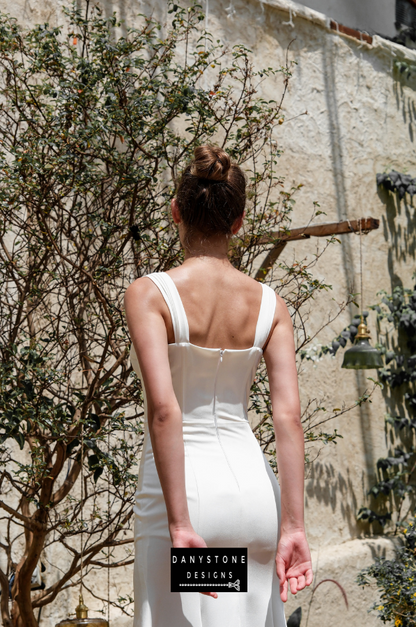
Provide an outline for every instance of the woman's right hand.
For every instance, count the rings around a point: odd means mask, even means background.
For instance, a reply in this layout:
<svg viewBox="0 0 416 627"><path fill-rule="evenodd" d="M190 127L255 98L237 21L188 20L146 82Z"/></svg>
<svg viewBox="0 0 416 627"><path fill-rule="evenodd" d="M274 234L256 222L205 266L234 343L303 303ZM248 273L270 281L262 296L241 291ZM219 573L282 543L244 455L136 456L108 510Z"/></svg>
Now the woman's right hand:
<svg viewBox="0 0 416 627"><path fill-rule="evenodd" d="M197 534L191 526L187 527L177 528L170 529L170 532L173 548L207 548L207 545L203 538ZM215 592L202 592L200 593L214 598L218 598L218 594Z"/></svg>

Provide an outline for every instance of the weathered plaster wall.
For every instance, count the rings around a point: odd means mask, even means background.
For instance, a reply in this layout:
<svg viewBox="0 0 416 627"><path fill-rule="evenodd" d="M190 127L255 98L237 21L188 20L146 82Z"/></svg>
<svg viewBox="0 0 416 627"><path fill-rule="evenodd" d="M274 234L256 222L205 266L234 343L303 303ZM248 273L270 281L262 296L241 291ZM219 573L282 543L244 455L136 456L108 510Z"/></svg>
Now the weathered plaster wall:
<svg viewBox="0 0 416 627"><path fill-rule="evenodd" d="M313 200L317 200L326 214L322 222L371 216L381 219L381 228L364 238L364 272L365 306L377 301L377 291L382 288L389 290L402 282L410 287L414 264L414 210L403 202L399 207L376 189L375 174L389 167L416 173L414 149L415 83L400 81L393 71L393 62L399 50L376 39L372 47L329 31L319 15L309 14L312 20L303 19L301 6L297 17L279 9L288 3L274 2L275 7L244 2L237 5L233 21L221 18L210 3L211 20L226 39L236 43L240 37L254 51L258 64L283 63L286 49L291 40L291 56L297 63L284 106L286 117L279 139L285 150L280 165L289 185L292 181L305 184L296 203L294 226L308 223ZM316 596L310 609L308 626L335 620L340 624L378 624L378 618L365 616L374 592L362 593L355 584L356 573L374 557L367 549L367 527L356 522L357 509L366 502L366 493L372 482L376 461L386 453L384 422L386 403L382 393L377 389L371 402L332 423L344 437L337 445L326 447L311 466L306 482L306 523L317 566L319 555L325 555L318 568L316 582L328 577L336 579L345 587L350 605L347 613L335 584L325 584L316 591L326 600L318 609ZM305 365L299 381L303 400L314 397L329 410L355 401L371 384L368 379L374 372L341 371L342 353L334 359L324 359L317 366ZM359 291L359 237L345 234L340 245L332 246L317 265L315 274L334 287L332 295L338 302L344 300L349 290ZM316 248L317 240L289 243L281 258L311 258ZM316 302L311 312L311 322L317 329L330 310L335 311L328 294ZM349 321L356 308L351 308L317 337L317 342L329 342ZM307 611L309 591L288 602L289 612L299 604ZM266 96L275 97L277 90L268 89ZM375 340L375 320L372 316L370 323ZM382 544L374 543L372 551L380 551Z"/></svg>
<svg viewBox="0 0 416 627"><path fill-rule="evenodd" d="M390 290L398 284L411 285L415 256L414 234L415 222L413 206L405 201L398 203L376 189L376 173L390 167L416 175L414 140L416 111L415 94L416 81L399 78L393 71L394 58L416 58L412 52L375 37L372 47L329 30L325 16L286 0L233 0L230 4L209 0L208 28L230 45L241 41L253 50L257 67L284 64L287 47L291 41L290 57L297 62L284 105L286 122L280 127L278 141L285 151L280 161L280 172L286 176L287 187L293 182L304 184L297 197L293 226L300 226L309 222L314 200L326 214L315 221L332 221L370 216L381 219L381 227L364 238L364 271L365 305L376 302L378 289ZM335 578L346 590L350 608L346 612L340 590L333 584L323 584L316 592L310 606L311 590L306 591L288 601L288 614L301 603L310 627L336 622L340 627L357 624L378 625L378 618L365 614L374 597L372 590L363 592L354 584L358 570L372 561L374 555L392 552L391 541L369 537L368 527L356 523L356 512L365 502L377 459L386 453L384 418L387 405L382 391L376 389L372 403L355 409L332 423L344 437L337 445L326 446L308 469L306 481L306 524L314 558L316 583L325 578ZM340 352L335 359L325 358L316 365L302 364L300 379L302 402L314 397L329 410L353 403L371 384L367 378L375 372L341 371L342 356ZM334 289L315 302L310 313L311 326L317 330L329 313L337 311L335 301L344 301L349 291L358 291L359 239L356 235L343 235L340 244L333 244L319 262L314 272ZM41 2L1 0L0 7L11 12L25 25L46 20L54 23L62 21L60 5L47 1ZM135 0L115 0L104 5L108 14L115 10L130 24L134 23L136 12L149 10L149 4ZM282 259L311 259L321 241L311 240L289 243ZM327 343L349 322L356 308L345 312L316 338L316 343ZM42 625L49 627L68 610L69 602L62 599L43 614ZM131 570L113 576L113 585L131 595ZM281 84L277 78L275 83L265 84L264 95L275 99L281 92ZM153 9L163 15L166 2L158 0ZM371 316L370 325L375 340L375 318ZM118 625L131 624L120 617Z"/></svg>

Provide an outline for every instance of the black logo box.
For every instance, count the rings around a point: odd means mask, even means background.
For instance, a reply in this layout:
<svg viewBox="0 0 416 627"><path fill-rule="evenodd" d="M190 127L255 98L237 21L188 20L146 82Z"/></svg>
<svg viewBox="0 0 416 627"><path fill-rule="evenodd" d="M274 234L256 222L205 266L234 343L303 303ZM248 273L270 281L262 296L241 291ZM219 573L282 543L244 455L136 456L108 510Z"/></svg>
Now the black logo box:
<svg viewBox="0 0 416 627"><path fill-rule="evenodd" d="M247 548L211 548L171 548L171 592L247 592L247 570L248 566L247 559Z"/></svg>

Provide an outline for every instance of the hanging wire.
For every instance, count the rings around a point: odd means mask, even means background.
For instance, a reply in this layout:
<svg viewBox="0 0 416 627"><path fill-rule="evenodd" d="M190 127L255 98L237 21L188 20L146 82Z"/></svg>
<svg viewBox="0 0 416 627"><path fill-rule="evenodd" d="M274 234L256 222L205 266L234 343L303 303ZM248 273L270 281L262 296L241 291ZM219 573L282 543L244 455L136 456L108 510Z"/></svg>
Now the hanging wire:
<svg viewBox="0 0 416 627"><path fill-rule="evenodd" d="M360 249L360 280L361 300L361 315L363 315L363 279L362 258L362 219L360 219L359 222L360 227L359 231Z"/></svg>
<svg viewBox="0 0 416 627"><path fill-rule="evenodd" d="M107 436L107 456L108 461L107 470L107 505L108 527L108 535L110 535L110 429L108 429ZM110 546L108 546L107 555L107 617L108 625L110 625Z"/></svg>
<svg viewBox="0 0 416 627"><path fill-rule="evenodd" d="M84 550L83 532L84 526L84 470L83 466L84 450L84 426L82 422L81 427L81 461L80 459L81 467L80 471L81 479L81 508L80 512L81 516L81 544L80 567L80 594L82 597L83 589L83 584Z"/></svg>
<svg viewBox="0 0 416 627"><path fill-rule="evenodd" d="M359 225L359 231L354 230L349 220L347 218L348 225L350 229L354 234L359 235L360 245L359 243L360 249L360 293L361 315L363 311L363 265L362 260L363 262L362 243L362 235L368 233L370 229L363 229L362 227L364 218L360 218L358 221Z"/></svg>

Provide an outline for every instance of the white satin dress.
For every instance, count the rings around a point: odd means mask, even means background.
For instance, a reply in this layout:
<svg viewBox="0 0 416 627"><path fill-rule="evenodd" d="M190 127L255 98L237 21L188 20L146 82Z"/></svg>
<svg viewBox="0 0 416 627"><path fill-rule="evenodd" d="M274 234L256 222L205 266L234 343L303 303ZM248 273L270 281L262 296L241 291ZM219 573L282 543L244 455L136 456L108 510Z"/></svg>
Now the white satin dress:
<svg viewBox="0 0 416 627"><path fill-rule="evenodd" d="M170 540L166 508L156 467L146 418L144 424L144 441L134 508L135 559L134 574L134 594L135 600L134 627L285 627L284 606L279 593L279 580L276 574L275 559L280 527L280 486L249 425L247 412L250 390L273 320L276 302L274 290L264 284L254 343L251 348L240 350L200 347L190 343L188 322L182 302L174 282L168 274L162 272L146 275L157 285L167 304L172 318L175 340L168 348L174 390L183 415L186 493L192 526L210 547L248 547L248 592L219 592L216 599L194 592L170 592ZM141 377L137 356L132 346L131 363L136 373Z"/></svg>

